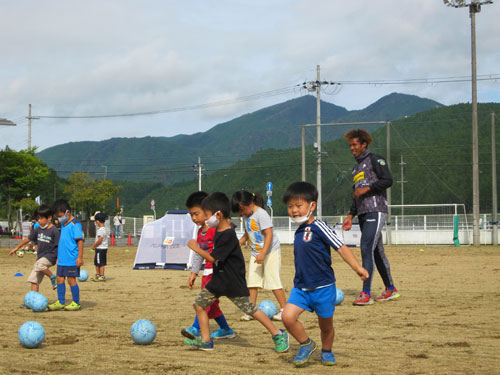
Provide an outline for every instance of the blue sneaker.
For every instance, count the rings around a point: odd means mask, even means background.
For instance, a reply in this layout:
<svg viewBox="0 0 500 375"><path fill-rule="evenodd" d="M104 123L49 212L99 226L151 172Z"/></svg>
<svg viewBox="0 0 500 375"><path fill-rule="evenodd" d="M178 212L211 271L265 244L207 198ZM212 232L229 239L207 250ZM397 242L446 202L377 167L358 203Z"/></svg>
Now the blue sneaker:
<svg viewBox="0 0 500 375"><path fill-rule="evenodd" d="M322 364L326 366L332 366L336 364L336 362L334 354L331 352L321 352L321 356Z"/></svg>
<svg viewBox="0 0 500 375"><path fill-rule="evenodd" d="M192 326L187 328L182 328L181 333L183 336L191 340L193 340L200 336L200 332L199 331L196 327Z"/></svg>
<svg viewBox="0 0 500 375"><path fill-rule="evenodd" d="M298 353L293 362L295 366L300 366L306 363L309 359L312 354L317 348L316 344L311 338L310 343L311 344L301 345L300 348L299 353Z"/></svg>
<svg viewBox="0 0 500 375"><path fill-rule="evenodd" d="M230 327L228 330L221 328L220 328L215 332L214 332L209 336L213 339L225 339L232 338L236 337L236 335L232 329Z"/></svg>
<svg viewBox="0 0 500 375"><path fill-rule="evenodd" d="M196 339L192 340L185 340L185 343L198 349L203 350L209 351L214 349L214 343L212 339L209 340L211 341L206 342L201 339L201 337L197 337Z"/></svg>

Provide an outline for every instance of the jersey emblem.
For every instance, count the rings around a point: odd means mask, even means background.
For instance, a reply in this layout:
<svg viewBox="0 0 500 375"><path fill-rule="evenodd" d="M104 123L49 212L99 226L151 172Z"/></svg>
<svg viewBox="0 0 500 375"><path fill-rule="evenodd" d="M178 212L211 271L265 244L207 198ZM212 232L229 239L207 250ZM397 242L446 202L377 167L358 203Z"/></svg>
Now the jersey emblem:
<svg viewBox="0 0 500 375"><path fill-rule="evenodd" d="M310 227L306 227L304 232L303 239L304 242L310 242L312 238L313 232L312 234L311 229Z"/></svg>
<svg viewBox="0 0 500 375"><path fill-rule="evenodd" d="M353 182L356 183L359 181L364 179L365 178L364 171L362 171L360 172L353 177Z"/></svg>
<svg viewBox="0 0 500 375"><path fill-rule="evenodd" d="M386 163L384 159L378 159L377 162L381 165L383 166L387 164Z"/></svg>

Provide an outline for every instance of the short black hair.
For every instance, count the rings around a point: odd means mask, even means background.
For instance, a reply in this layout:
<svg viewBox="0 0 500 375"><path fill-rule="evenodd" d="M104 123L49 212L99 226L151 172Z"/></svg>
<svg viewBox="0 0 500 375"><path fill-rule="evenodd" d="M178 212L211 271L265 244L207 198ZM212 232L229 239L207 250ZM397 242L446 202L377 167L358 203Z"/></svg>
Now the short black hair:
<svg viewBox="0 0 500 375"><path fill-rule="evenodd" d="M189 209L195 207L200 207L202 206L202 202L208 195L209 194L203 191L197 191L191 194L190 194L185 203L186 207Z"/></svg>
<svg viewBox="0 0 500 375"><path fill-rule="evenodd" d="M300 198L308 202L317 202L318 196L318 192L316 188L313 184L304 181L300 181L291 184L287 188L283 195L283 201L286 205L290 199L295 198Z"/></svg>
<svg viewBox="0 0 500 375"><path fill-rule="evenodd" d="M67 200L63 199L58 199L60 200L56 200L53 205L53 212L56 213L65 213L66 211L70 211L71 213L71 208Z"/></svg>
<svg viewBox="0 0 500 375"><path fill-rule="evenodd" d="M104 213L100 212L99 212L94 215L95 222L96 221L98 221L102 223L105 223L106 219L106 215Z"/></svg>
<svg viewBox="0 0 500 375"><path fill-rule="evenodd" d="M239 190L232 195L231 202L231 208L233 213L239 213L240 209L240 203L244 206L249 206L252 202L259 207L264 208L264 201L262 195L259 193L251 193L245 190Z"/></svg>
<svg viewBox="0 0 500 375"><path fill-rule="evenodd" d="M37 218L39 217L48 218L53 216L54 212L50 206L46 204L42 204L38 207L37 207L34 213L34 217Z"/></svg>
<svg viewBox="0 0 500 375"><path fill-rule="evenodd" d="M224 193L220 192L214 192L206 197L202 202L201 208L204 210L209 210L214 214L219 210L225 218L230 218L230 202L228 197Z"/></svg>

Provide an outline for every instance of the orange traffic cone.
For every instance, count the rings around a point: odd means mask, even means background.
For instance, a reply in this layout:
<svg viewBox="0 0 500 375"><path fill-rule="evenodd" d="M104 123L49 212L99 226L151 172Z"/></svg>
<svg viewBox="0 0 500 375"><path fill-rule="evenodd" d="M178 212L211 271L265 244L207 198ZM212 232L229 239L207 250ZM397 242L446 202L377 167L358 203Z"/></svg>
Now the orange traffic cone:
<svg viewBox="0 0 500 375"><path fill-rule="evenodd" d="M127 246L131 246L132 244L131 238L131 234L129 233L128 237Z"/></svg>
<svg viewBox="0 0 500 375"><path fill-rule="evenodd" d="M113 233L111 236L111 246L116 246L115 237Z"/></svg>

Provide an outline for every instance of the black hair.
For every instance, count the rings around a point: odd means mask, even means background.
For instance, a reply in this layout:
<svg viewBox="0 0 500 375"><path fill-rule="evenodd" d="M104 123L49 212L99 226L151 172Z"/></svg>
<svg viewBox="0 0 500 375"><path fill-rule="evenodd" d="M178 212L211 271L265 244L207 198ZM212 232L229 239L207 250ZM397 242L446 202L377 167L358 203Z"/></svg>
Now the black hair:
<svg viewBox="0 0 500 375"><path fill-rule="evenodd" d="M56 200L53 205L53 212L56 213L64 213L67 211L71 211L71 208L67 200L63 199L58 199L60 200Z"/></svg>
<svg viewBox="0 0 500 375"><path fill-rule="evenodd" d="M316 188L313 184L307 182L299 181L301 182L296 182L289 185L283 195L283 201L286 205L290 199L295 198L300 198L308 202L317 202L318 196L318 192Z"/></svg>
<svg viewBox="0 0 500 375"><path fill-rule="evenodd" d="M102 223L105 223L106 219L106 215L102 212L99 212L94 215L95 221L98 221Z"/></svg>
<svg viewBox="0 0 500 375"><path fill-rule="evenodd" d="M37 207L34 213L34 217L36 218L40 217L47 218L52 217L54 213L52 209L49 205L45 204L42 204L38 207Z"/></svg>
<svg viewBox="0 0 500 375"><path fill-rule="evenodd" d="M31 216L30 214L26 214L26 216L25 214L23 220L26 221L27 221L31 220Z"/></svg>
<svg viewBox="0 0 500 375"><path fill-rule="evenodd" d="M231 208L233 213L239 213L240 209L240 204L244 206L249 206L252 202L256 205L262 208L264 207L264 200L261 194L257 192L258 193L251 193L245 190L239 190L232 195L231 202Z"/></svg>
<svg viewBox="0 0 500 375"><path fill-rule="evenodd" d="M230 218L230 202L228 197L224 193L220 192L216 192L207 196L202 202L201 208L204 210L209 210L214 214L219 210L225 218Z"/></svg>
<svg viewBox="0 0 500 375"><path fill-rule="evenodd" d="M200 207L202 206L202 202L208 195L209 194L203 191L197 191L191 194L190 194L185 203L186 207L190 209L194 207Z"/></svg>

